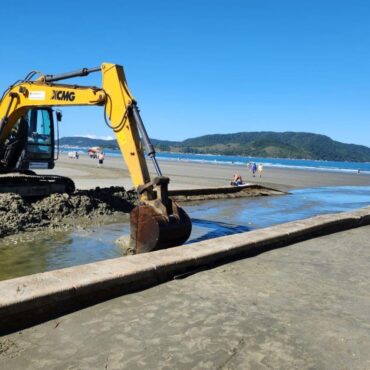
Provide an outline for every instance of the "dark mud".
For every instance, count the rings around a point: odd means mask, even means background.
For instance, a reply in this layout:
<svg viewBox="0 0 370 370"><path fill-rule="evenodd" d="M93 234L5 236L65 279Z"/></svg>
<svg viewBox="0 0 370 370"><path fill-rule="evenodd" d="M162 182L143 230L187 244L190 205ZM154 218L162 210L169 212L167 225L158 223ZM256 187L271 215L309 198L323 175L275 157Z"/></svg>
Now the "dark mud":
<svg viewBox="0 0 370 370"><path fill-rule="evenodd" d="M76 228L87 223L102 224L106 223L106 216L128 214L137 203L137 194L134 190L126 191L123 187L97 188L90 190L79 190L71 194L54 194L43 199L33 200L26 199L16 194L6 193L0 194L0 238L9 235L25 231L38 231L46 228L58 230ZM169 194L172 199L180 203L191 201L196 201L245 197L252 197L285 194L282 192L256 185L245 187L228 187L201 189L193 189L170 191Z"/></svg>
<svg viewBox="0 0 370 370"><path fill-rule="evenodd" d="M254 197L276 195L280 195L287 194L286 192L257 185L249 185L245 186L233 186L213 188L193 189L180 190L170 191L169 193L172 199L180 203L192 201L214 200L221 199L231 199L249 197Z"/></svg>
<svg viewBox="0 0 370 370"><path fill-rule="evenodd" d="M22 231L42 229L46 227L56 229L70 228L76 219L96 220L104 216L117 214L128 213L133 209L137 201L136 193L132 191L127 191L122 187L111 187L109 188L98 188L90 190L80 190L70 195L66 194L54 194L40 200L29 200L15 194L0 194L0 237L16 233Z"/></svg>

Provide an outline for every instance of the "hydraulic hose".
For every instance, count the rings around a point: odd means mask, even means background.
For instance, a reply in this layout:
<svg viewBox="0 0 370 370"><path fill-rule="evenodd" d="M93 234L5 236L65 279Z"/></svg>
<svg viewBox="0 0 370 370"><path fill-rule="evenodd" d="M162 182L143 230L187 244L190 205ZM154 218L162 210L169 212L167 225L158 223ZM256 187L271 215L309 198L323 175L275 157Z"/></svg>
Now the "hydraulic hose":
<svg viewBox="0 0 370 370"><path fill-rule="evenodd" d="M144 125L143 123L137 107L136 102L134 102L131 107L132 114L137 126L140 133L144 148L147 153L147 154L152 160L156 171L158 176L162 176L162 174L159 166L155 156L156 153L153 145L151 142Z"/></svg>

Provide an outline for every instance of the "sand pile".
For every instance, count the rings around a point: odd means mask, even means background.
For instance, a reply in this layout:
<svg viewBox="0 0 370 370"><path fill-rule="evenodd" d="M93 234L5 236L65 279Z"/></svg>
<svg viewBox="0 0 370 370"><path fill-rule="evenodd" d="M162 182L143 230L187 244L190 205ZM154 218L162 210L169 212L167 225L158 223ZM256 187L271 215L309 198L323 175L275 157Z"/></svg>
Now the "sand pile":
<svg viewBox="0 0 370 370"><path fill-rule="evenodd" d="M129 213L134 206L137 200L136 192L131 191L127 191L122 187L112 187L108 188L98 188L91 190L80 190L70 195L66 194L55 194L37 201L32 201L24 199L18 195L14 194L0 194L0 237L22 231L47 227L56 228L71 225L71 220L78 218L87 218L92 219L107 215L111 215L117 213Z"/></svg>

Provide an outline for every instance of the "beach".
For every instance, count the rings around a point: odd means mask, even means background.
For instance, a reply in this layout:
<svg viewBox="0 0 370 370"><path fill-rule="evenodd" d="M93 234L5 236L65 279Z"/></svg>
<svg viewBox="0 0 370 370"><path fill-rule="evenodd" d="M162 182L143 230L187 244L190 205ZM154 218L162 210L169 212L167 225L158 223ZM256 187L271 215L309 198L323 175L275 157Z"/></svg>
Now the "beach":
<svg viewBox="0 0 370 370"><path fill-rule="evenodd" d="M1 246L0 280L17 276L118 257L123 254L121 247L117 247L116 241L129 235L129 219L127 214L132 206L122 187L129 191L133 187L127 168L121 157L107 157L102 168L97 166L98 162L83 155L78 159L70 159L63 154L53 170L37 170L38 173L46 172L72 177L78 190L72 195L54 195L31 204L18 198L4 196L3 203L4 210L0 216L3 236ZM248 171L246 166L226 165L215 163L194 163L182 161L159 161L163 174L171 178L169 190L199 189L228 187L232 173L239 172L245 181L270 188L288 192L288 195L279 195L275 192L264 188L260 191L249 191L244 198L230 197L230 199L176 199L192 219L193 228L189 243L267 227L272 225L307 218L321 214L342 212L369 206L370 175L345 172L303 170L282 168L265 168L262 178L252 176ZM155 176L152 164L148 162L151 176ZM51 250L57 252L54 258L47 257ZM16 244L17 254L12 254Z"/></svg>
<svg viewBox="0 0 370 370"><path fill-rule="evenodd" d="M182 161L174 161L158 160L163 175L170 178L169 190L225 186L229 185L234 173L239 173L242 177L243 181L247 183L253 183L285 191L296 188L306 188L328 186L370 186L370 175L362 173L326 170L315 170L290 168L264 167L262 177L253 177L247 166L237 165L228 165L217 163L198 163ZM121 157L106 157L102 168L98 167L98 161L90 158L86 155L82 155L77 159L71 159L65 154L61 154L53 170L37 170L38 173L51 173L71 177L74 181L78 189L90 189L95 187L124 186L127 190L133 187L126 164ZM147 160L151 177L157 176L150 160Z"/></svg>

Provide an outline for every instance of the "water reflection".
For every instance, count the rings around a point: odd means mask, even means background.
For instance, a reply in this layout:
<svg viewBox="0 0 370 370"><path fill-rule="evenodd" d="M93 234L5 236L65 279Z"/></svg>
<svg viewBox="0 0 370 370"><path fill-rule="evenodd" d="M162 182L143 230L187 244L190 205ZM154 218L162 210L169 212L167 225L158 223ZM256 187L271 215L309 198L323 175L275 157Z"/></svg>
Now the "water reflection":
<svg viewBox="0 0 370 370"><path fill-rule="evenodd" d="M233 224L217 221L206 220L202 219L192 218L193 229L191 237L189 241L192 243L217 237L239 233L243 232L250 231L250 228L246 226Z"/></svg>
<svg viewBox="0 0 370 370"><path fill-rule="evenodd" d="M16 277L31 274L38 272L46 271L52 268L57 268L58 265L50 261L50 256L54 254L59 254L62 261L66 252L62 252L69 249L73 244L73 240L67 232L46 232L38 233L37 236L33 233L24 233L21 237L17 236L11 236L3 239L0 246L0 279L5 279L11 277Z"/></svg>

